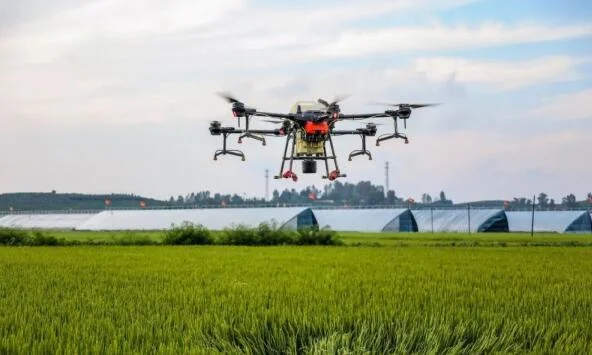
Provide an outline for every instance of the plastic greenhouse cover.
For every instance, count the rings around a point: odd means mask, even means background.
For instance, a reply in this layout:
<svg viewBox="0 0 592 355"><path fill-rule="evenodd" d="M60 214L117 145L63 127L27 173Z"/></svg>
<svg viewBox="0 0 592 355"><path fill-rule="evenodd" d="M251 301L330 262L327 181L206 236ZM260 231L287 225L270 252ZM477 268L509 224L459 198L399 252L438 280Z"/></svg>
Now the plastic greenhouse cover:
<svg viewBox="0 0 592 355"><path fill-rule="evenodd" d="M161 230L170 229L172 224L179 225L185 222L189 222L203 225L209 229L218 230L240 224L254 227L263 222L277 221L279 227L308 208L219 208L217 209L189 209L167 210L118 210L102 212L78 226L76 230Z"/></svg>
<svg viewBox="0 0 592 355"><path fill-rule="evenodd" d="M317 219L319 227L329 226L332 230L341 231L351 231L380 232L391 221L407 210L405 209L312 209Z"/></svg>
<svg viewBox="0 0 592 355"><path fill-rule="evenodd" d="M554 232L563 233L569 226L572 223L583 215L587 213L583 211L535 211L534 216L534 231L539 232ZM507 215L510 232L531 232L532 212L526 211L510 211L505 213Z"/></svg>
<svg viewBox="0 0 592 355"><path fill-rule="evenodd" d="M96 215L97 214L80 214L73 213L69 214L24 214L8 215L0 218L0 227L9 228L38 229L73 229L80 224Z"/></svg>
<svg viewBox="0 0 592 355"><path fill-rule="evenodd" d="M432 229L432 212L433 214L433 228L434 232L468 232L469 228L469 211L466 209L460 209L428 210L413 210L411 211L415 218L417 223L419 232L430 232ZM477 232L480 226L485 222L497 214L502 210L492 209L470 209L470 227L471 232Z"/></svg>

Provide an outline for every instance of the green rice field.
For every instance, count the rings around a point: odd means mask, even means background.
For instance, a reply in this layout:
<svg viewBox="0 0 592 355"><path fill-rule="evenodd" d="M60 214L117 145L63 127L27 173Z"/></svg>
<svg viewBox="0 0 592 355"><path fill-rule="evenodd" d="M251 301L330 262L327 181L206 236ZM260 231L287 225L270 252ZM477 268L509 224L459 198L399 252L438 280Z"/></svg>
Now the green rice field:
<svg viewBox="0 0 592 355"><path fill-rule="evenodd" d="M462 353L533 353L592 354L592 235L530 235L396 234L370 234L352 233L342 235L346 246L287 246L265 247L209 246L88 246L62 247L0 247L0 354L97 353L160 353L169 354L192 353L397 353ZM112 238L114 233L50 232L58 237L101 240ZM160 233L137 233L159 239Z"/></svg>

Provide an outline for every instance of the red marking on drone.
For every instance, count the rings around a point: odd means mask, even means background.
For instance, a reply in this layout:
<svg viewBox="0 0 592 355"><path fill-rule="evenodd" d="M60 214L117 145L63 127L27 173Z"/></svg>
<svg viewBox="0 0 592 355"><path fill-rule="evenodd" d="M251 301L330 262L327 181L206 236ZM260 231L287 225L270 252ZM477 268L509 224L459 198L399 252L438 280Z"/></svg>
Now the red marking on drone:
<svg viewBox="0 0 592 355"><path fill-rule="evenodd" d="M329 126L327 122L319 122L307 121L304 125L304 129L307 135L313 135L317 134L320 135L324 135L328 134L329 130Z"/></svg>

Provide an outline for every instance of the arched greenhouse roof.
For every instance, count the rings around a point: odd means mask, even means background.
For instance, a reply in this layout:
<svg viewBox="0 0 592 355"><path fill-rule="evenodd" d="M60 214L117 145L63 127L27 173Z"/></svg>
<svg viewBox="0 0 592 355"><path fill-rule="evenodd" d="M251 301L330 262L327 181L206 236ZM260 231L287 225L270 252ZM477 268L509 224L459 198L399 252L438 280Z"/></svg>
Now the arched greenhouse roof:
<svg viewBox="0 0 592 355"><path fill-rule="evenodd" d="M320 227L329 226L332 230L341 231L378 232L387 231L408 231L410 232L417 231L417 225L412 215L408 209L314 209L313 211Z"/></svg>
<svg viewBox="0 0 592 355"><path fill-rule="evenodd" d="M278 227L294 229L307 226L316 225L316 220L310 208L216 208L214 209L190 209L156 210L123 210L103 211L76 227L77 230L163 230L170 229L172 225L179 225L185 222L200 224L211 230L219 230L239 224L254 227L264 222L276 222Z"/></svg>
<svg viewBox="0 0 592 355"><path fill-rule="evenodd" d="M411 211L414 216L417 223L419 232L455 232L469 232L469 225L471 232L508 232L508 222L506 217L504 211L495 209L422 209Z"/></svg>
<svg viewBox="0 0 592 355"><path fill-rule="evenodd" d="M534 232L549 232L566 233L564 232L581 233L592 232L592 224L590 214L585 211L534 211ZM532 212L528 211L508 211L506 213L508 218L509 226L511 232L530 232L532 223Z"/></svg>

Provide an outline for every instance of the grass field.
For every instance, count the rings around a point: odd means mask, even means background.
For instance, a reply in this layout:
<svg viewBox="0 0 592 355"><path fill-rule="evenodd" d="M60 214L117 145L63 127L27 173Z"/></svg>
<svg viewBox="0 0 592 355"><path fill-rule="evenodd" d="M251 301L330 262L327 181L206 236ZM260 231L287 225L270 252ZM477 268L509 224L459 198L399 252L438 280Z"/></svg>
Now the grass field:
<svg viewBox="0 0 592 355"><path fill-rule="evenodd" d="M382 235L346 234L344 238L349 247L241 247L219 246L183 247L154 246L0 247L0 353L283 353L390 352L399 353L592 353L592 247L587 246L592 236L544 235L532 239L527 235L390 234ZM68 233L58 235L67 238L110 238L110 233ZM384 245L376 248L351 246L364 245Z"/></svg>

